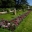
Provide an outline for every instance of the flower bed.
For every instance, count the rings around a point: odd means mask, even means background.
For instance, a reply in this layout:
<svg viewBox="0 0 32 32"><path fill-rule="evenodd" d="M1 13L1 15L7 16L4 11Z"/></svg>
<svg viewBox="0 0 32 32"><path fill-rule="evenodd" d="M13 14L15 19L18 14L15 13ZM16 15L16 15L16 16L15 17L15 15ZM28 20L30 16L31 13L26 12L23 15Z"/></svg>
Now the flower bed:
<svg viewBox="0 0 32 32"><path fill-rule="evenodd" d="M10 21L9 21L2 19L2 21L0 23L0 29L2 27L6 28L10 30L11 28L11 31L14 31L16 27L17 26L18 26L21 21L31 12L29 11L25 13L26 14L21 15L14 19Z"/></svg>
<svg viewBox="0 0 32 32"><path fill-rule="evenodd" d="M11 22L13 22L16 23L14 22L18 23L26 17L30 12L29 10L28 12L27 12L24 14L18 17L14 20ZM16 25L17 27L17 24Z"/></svg>

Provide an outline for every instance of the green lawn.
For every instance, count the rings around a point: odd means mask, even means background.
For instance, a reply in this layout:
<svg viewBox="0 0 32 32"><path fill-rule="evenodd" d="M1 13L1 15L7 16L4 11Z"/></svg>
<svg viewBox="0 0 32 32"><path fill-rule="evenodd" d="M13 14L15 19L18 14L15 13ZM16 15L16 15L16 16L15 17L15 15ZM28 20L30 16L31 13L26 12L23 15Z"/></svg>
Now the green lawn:
<svg viewBox="0 0 32 32"><path fill-rule="evenodd" d="M14 32L32 32L32 12L24 19L23 20L20 24L16 29Z"/></svg>
<svg viewBox="0 0 32 32"><path fill-rule="evenodd" d="M12 32L10 31L9 30L0 28L0 32Z"/></svg>
<svg viewBox="0 0 32 32"><path fill-rule="evenodd" d="M3 16L1 13L0 18L0 19L5 18L3 19L10 20L24 13L23 11L19 11L15 14L17 15L12 15L12 13L3 14Z"/></svg>

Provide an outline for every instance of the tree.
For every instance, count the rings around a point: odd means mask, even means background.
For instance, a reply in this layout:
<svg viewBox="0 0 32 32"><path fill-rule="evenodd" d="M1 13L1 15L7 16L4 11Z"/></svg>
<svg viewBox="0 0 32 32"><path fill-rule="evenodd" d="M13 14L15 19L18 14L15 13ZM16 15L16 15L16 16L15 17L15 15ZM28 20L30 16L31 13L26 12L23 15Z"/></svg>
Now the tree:
<svg viewBox="0 0 32 32"><path fill-rule="evenodd" d="M0 6L5 8L6 7L13 7L20 8L24 8L21 6L25 4L26 5L28 3L27 0L16 0L18 1L14 0L0 0Z"/></svg>
<svg viewBox="0 0 32 32"><path fill-rule="evenodd" d="M26 8L28 4L27 0L21 0L21 2L19 2L19 0L18 1L18 4L16 4L16 8L22 8L22 9Z"/></svg>
<svg viewBox="0 0 32 32"><path fill-rule="evenodd" d="M1 0L0 1L0 8L2 3Z"/></svg>
<svg viewBox="0 0 32 32"><path fill-rule="evenodd" d="M13 0L0 0L0 6L5 8L6 6L6 8L10 7L14 7L15 5L15 1Z"/></svg>

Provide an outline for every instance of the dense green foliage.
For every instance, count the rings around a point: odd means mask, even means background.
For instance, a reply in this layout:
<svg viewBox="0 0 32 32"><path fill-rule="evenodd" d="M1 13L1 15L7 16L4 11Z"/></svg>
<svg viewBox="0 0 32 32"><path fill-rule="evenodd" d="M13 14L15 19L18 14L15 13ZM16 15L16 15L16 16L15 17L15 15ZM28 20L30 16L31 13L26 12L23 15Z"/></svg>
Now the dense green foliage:
<svg viewBox="0 0 32 32"><path fill-rule="evenodd" d="M21 3L19 4L20 3L16 4L16 0L0 0L0 7L20 7L21 5L21 8L23 4L27 4L28 6L27 2L28 4L27 0L21 0Z"/></svg>
<svg viewBox="0 0 32 32"><path fill-rule="evenodd" d="M14 2L15 4L14 0L0 0L0 6L3 7L11 7L12 6L13 7L15 5Z"/></svg>

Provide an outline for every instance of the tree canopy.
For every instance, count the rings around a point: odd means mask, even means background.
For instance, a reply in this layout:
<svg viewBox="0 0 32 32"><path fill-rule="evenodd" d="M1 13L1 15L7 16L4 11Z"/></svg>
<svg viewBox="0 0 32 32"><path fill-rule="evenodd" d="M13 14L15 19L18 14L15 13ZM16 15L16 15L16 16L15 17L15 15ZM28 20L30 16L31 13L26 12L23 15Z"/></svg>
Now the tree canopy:
<svg viewBox="0 0 32 32"><path fill-rule="evenodd" d="M10 8L10 7L17 7L17 8L22 7L24 4L26 5L26 4L28 5L27 3L28 3L27 0L19 0L16 2L16 0L0 0L0 7L4 7L5 9L6 7L8 8L9 7ZM18 2L18 4L16 4ZM20 2L20 1L22 1ZM19 4L20 3L20 4Z"/></svg>

